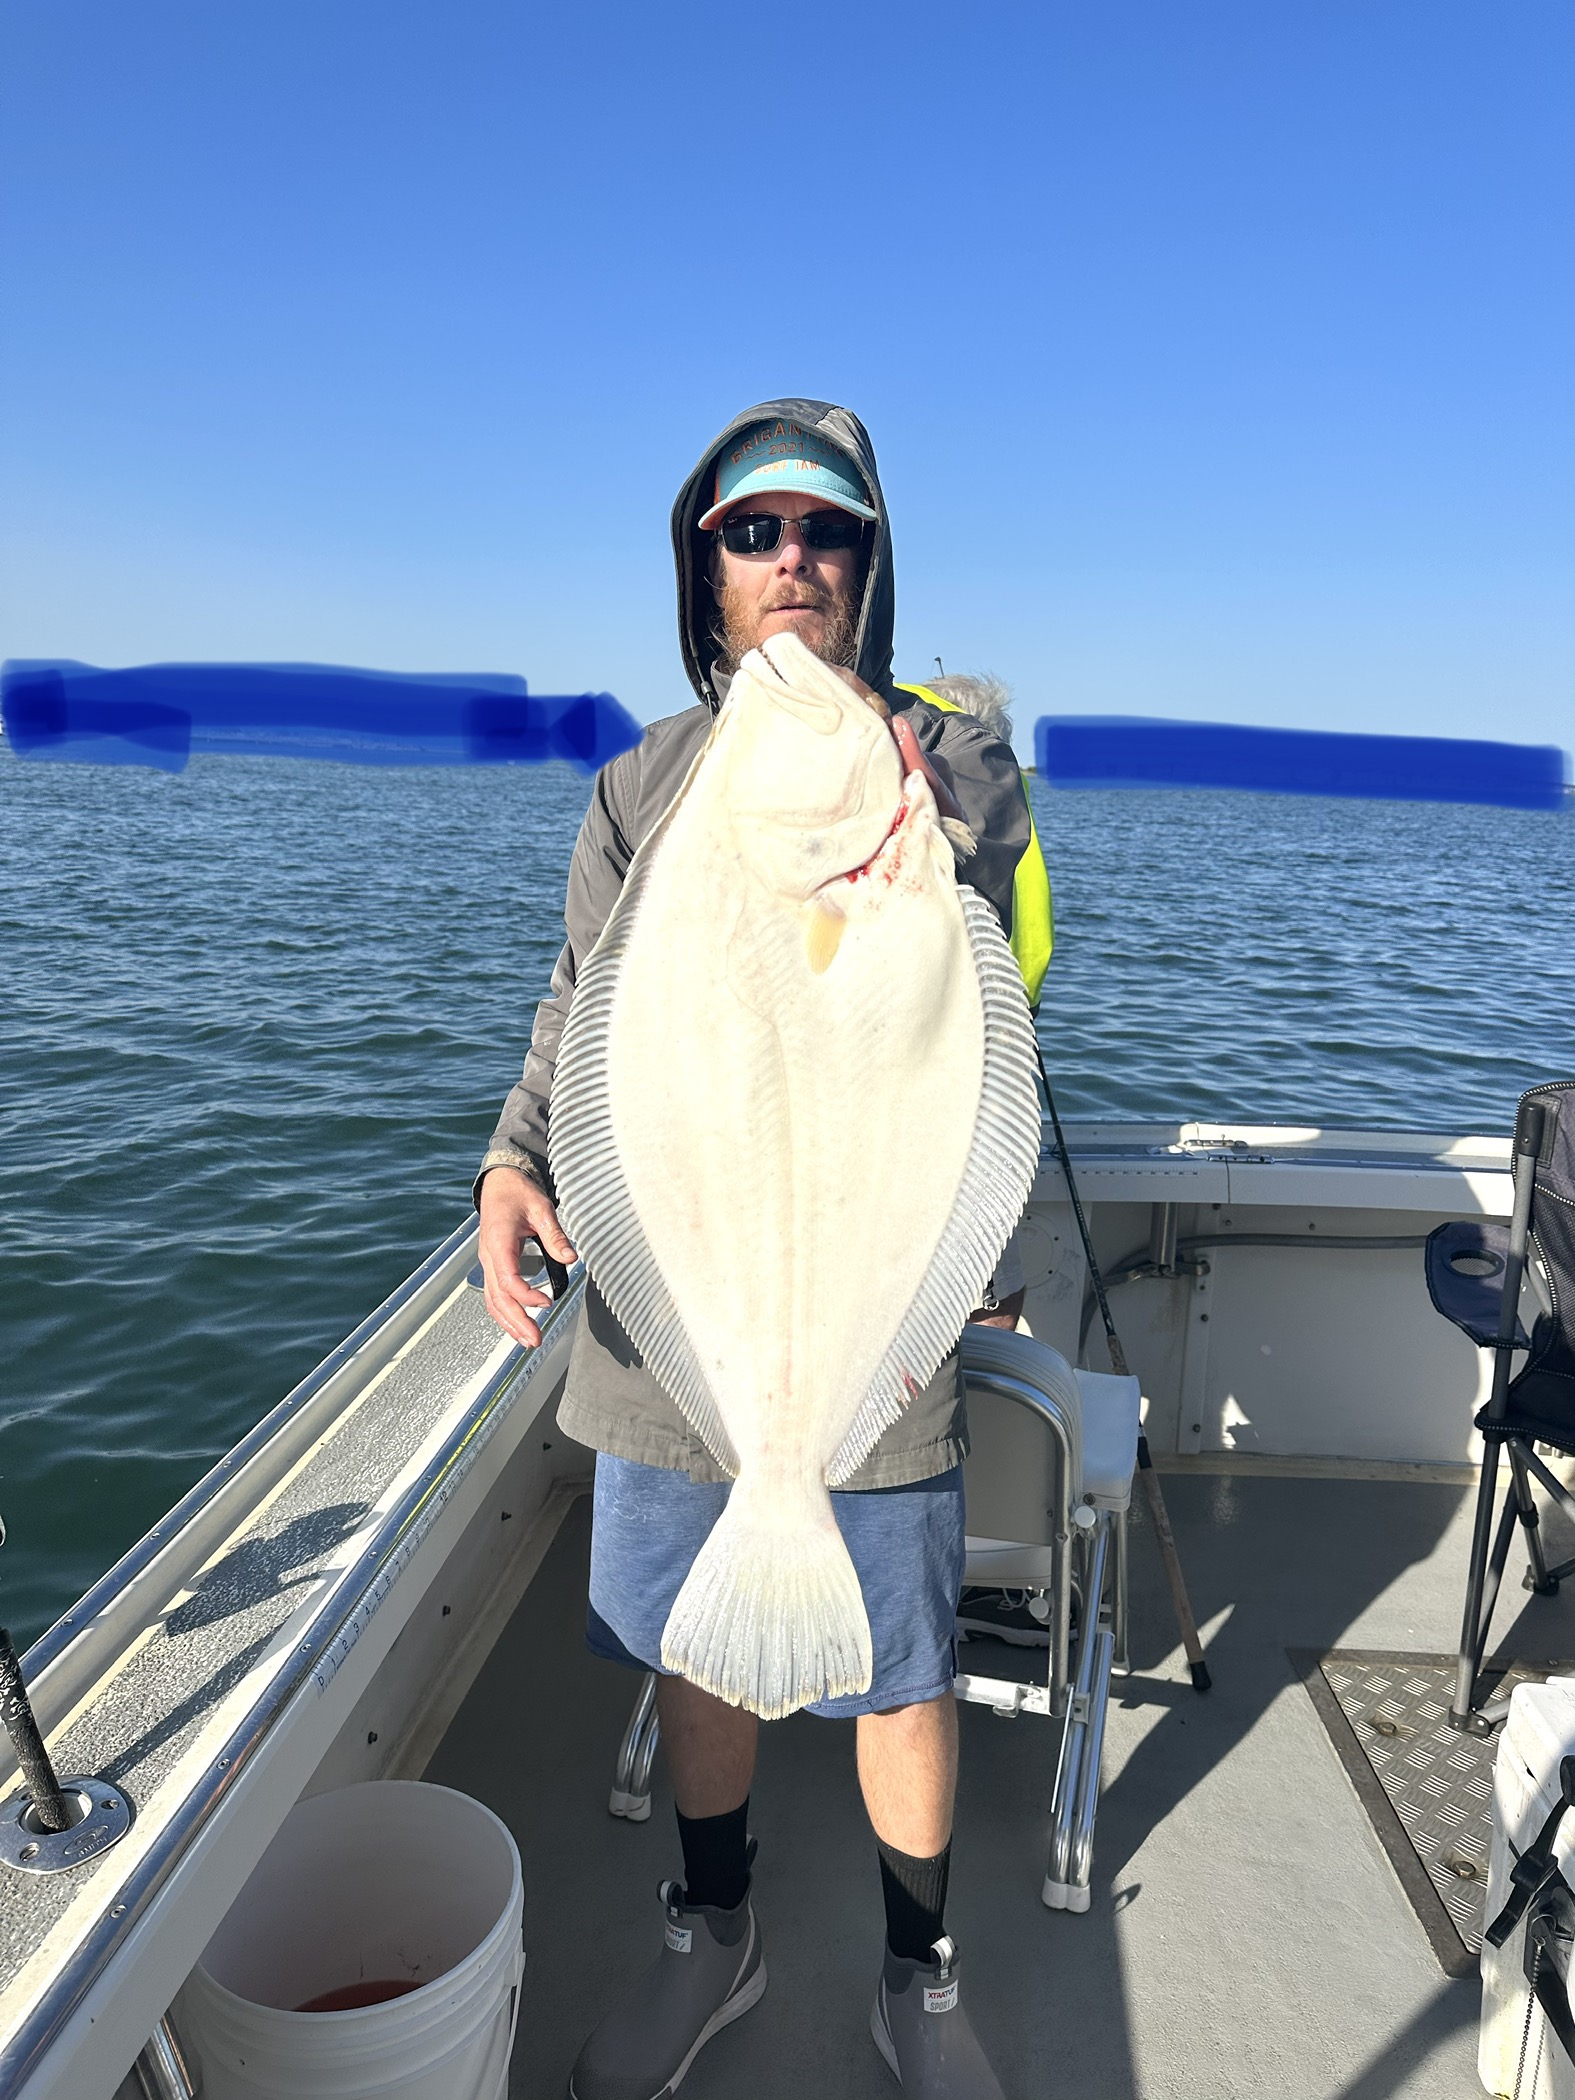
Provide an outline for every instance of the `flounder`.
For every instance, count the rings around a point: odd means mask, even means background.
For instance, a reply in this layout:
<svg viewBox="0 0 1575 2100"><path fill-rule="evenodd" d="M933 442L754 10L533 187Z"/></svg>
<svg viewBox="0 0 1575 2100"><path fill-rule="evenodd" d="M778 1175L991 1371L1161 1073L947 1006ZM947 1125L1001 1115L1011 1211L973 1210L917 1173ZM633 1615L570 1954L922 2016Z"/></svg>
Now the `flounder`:
<svg viewBox="0 0 1575 2100"><path fill-rule="evenodd" d="M711 736L669 809L634 856L618 901L579 977L551 1092L550 1156L565 1225L612 1309L650 1369L736 1484L674 1603L662 1637L663 1666L764 1718L869 1688L872 1665L868 1615L827 1491L850 1477L951 1350L1025 1204L1041 1143L1032 1026L1016 965L990 905L956 879L954 851L924 769L910 770L882 715L788 633L743 659Z"/></svg>

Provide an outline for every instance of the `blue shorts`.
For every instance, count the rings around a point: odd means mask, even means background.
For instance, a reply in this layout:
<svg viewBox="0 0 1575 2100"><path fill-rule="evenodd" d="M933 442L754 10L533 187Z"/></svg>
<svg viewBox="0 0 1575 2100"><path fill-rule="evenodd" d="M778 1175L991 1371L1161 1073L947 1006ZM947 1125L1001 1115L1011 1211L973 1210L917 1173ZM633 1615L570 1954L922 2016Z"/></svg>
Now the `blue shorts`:
<svg viewBox="0 0 1575 2100"><path fill-rule="evenodd" d="M902 1487L832 1493L832 1507L861 1585L872 1636L873 1676L868 1692L811 1705L808 1712L835 1719L933 1700L949 1692L956 1673L955 1623L964 1570L965 1533L962 1467ZM599 1454L596 1462L587 1639L593 1654L636 1668L661 1671L660 1648L667 1617L695 1558L726 1504L728 1483L694 1483L686 1473Z"/></svg>

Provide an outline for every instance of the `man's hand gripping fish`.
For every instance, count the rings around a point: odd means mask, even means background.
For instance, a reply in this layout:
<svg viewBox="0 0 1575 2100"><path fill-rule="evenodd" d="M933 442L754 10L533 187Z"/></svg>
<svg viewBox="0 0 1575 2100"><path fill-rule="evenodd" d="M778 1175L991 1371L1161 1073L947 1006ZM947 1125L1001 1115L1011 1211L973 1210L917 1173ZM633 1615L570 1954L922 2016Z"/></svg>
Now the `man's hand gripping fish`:
<svg viewBox="0 0 1575 2100"><path fill-rule="evenodd" d="M662 1663L724 1700L768 1717L869 1688L872 1650L863 1599L827 1491L850 1477L951 1350L1024 1206L1041 1141L1032 1028L1017 968L990 906L956 879L953 837L972 847L962 826L940 817L928 770L867 700L786 632L744 658L711 737L667 813L636 854L616 906L577 983L551 1095L550 1152L564 1223L626 1333L736 1486L668 1615Z"/></svg>

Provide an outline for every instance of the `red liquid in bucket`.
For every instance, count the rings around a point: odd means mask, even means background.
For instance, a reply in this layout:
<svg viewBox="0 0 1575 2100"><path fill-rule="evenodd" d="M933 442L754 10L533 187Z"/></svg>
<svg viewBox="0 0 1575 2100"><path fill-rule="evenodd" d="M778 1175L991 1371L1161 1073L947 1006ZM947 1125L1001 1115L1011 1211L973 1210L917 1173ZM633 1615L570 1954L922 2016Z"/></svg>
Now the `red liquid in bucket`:
<svg viewBox="0 0 1575 2100"><path fill-rule="evenodd" d="M396 1999L416 1990L421 1985L417 1979L373 1980L357 1982L319 1995L296 2008L300 2013L326 2013L362 2008Z"/></svg>

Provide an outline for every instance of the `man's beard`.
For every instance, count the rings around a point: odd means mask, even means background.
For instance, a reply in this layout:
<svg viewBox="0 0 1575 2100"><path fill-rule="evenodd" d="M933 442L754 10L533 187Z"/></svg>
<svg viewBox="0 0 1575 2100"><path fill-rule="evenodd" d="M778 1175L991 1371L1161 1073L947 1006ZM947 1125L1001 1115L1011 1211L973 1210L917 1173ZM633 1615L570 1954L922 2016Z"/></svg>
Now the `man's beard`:
<svg viewBox="0 0 1575 2100"><path fill-rule="evenodd" d="M810 605L822 614L823 632L820 641L811 643L806 635L803 639L812 652L828 664L853 669L857 636L855 612L851 594L834 595L816 591L763 606L748 604L735 586L723 585L718 592L718 614L712 630L719 649L716 668L730 676L736 671L744 655L758 643L760 627L768 614L787 605Z"/></svg>

